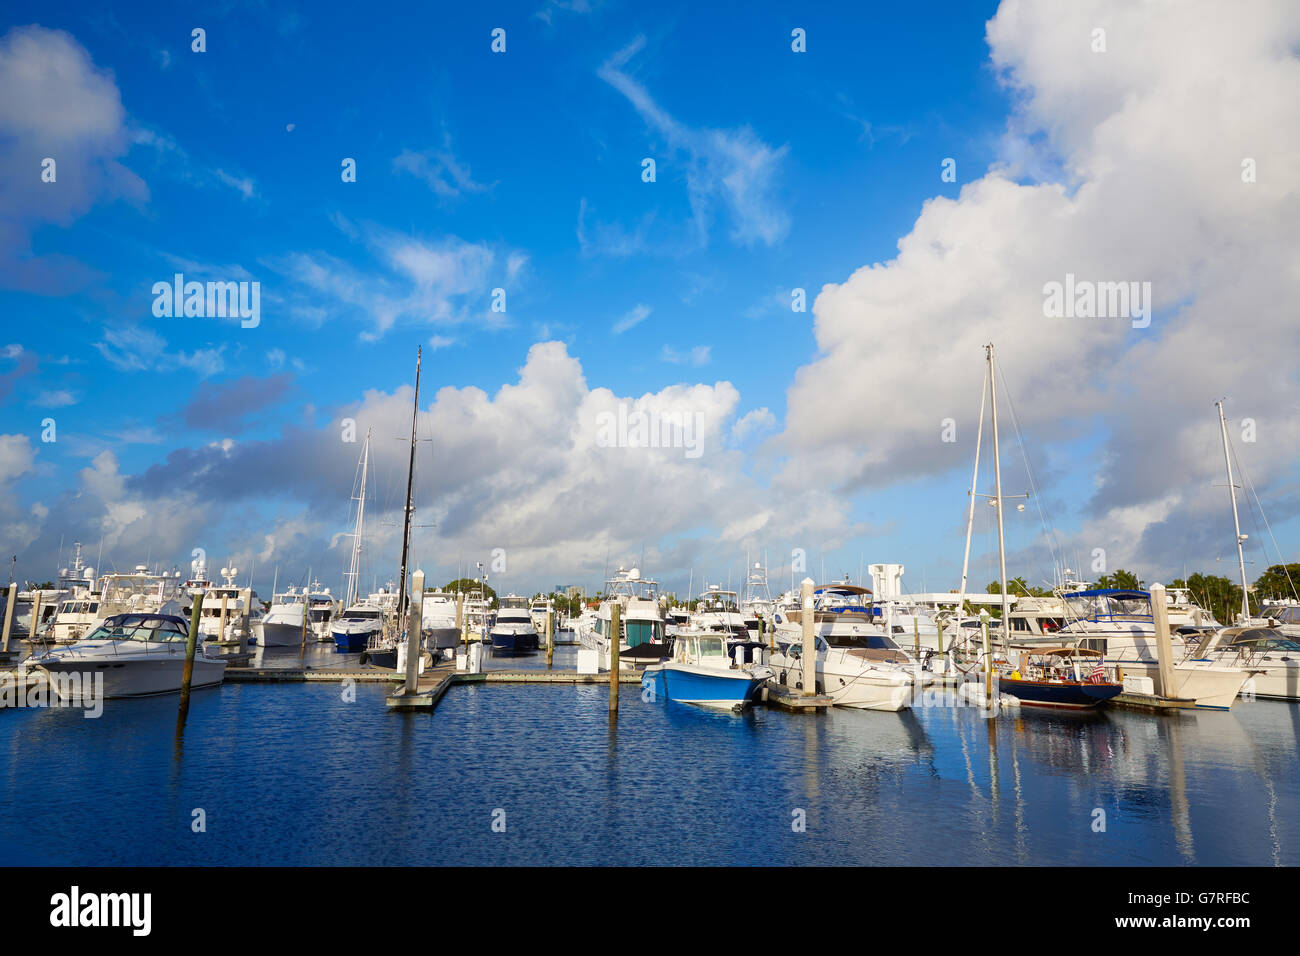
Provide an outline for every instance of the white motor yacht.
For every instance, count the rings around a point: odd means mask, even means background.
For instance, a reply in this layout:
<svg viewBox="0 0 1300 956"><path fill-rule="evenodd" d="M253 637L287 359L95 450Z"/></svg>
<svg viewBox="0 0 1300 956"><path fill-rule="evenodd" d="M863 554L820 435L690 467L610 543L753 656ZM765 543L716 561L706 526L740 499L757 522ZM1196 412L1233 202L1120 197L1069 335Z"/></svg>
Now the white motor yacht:
<svg viewBox="0 0 1300 956"><path fill-rule="evenodd" d="M1093 589L1061 593L1068 623L1057 633L1062 642L1101 652L1106 662L1120 664L1124 675L1143 676L1158 680L1159 668L1150 592L1133 589ZM1171 633L1171 645L1175 686L1171 696L1196 700L1196 707L1212 709L1229 709L1251 674L1249 670L1198 656L1180 633Z"/></svg>
<svg viewBox="0 0 1300 956"><path fill-rule="evenodd" d="M107 618L85 638L68 647L60 647L28 659L27 668L41 668L49 674L51 688L61 696L80 697L102 677L102 694L109 698L141 697L180 691L187 648L187 622L179 615L145 612L114 615ZM191 688L219 685L224 677L226 660L205 656L201 645L194 656ZM79 675L77 680L67 680L68 675Z"/></svg>
<svg viewBox="0 0 1300 956"><path fill-rule="evenodd" d="M826 694L839 706L861 709L897 712L910 707L916 692L934 680L933 674L923 670L884 632L847 636L833 633L829 638L815 636L817 692ZM768 659L779 683L794 687L802 686L802 639L792 639L787 632L780 635L778 649Z"/></svg>
<svg viewBox="0 0 1300 956"><path fill-rule="evenodd" d="M539 637L538 632L532 621L527 599L513 595L508 595L500 599L500 604L494 625L489 629L493 656L507 656L534 652L539 650Z"/></svg>
<svg viewBox="0 0 1300 956"><path fill-rule="evenodd" d="M1242 696L1296 701L1300 699L1300 644L1285 635L1280 629L1263 626L1235 626L1205 632L1194 650L1195 657L1251 672L1241 691Z"/></svg>

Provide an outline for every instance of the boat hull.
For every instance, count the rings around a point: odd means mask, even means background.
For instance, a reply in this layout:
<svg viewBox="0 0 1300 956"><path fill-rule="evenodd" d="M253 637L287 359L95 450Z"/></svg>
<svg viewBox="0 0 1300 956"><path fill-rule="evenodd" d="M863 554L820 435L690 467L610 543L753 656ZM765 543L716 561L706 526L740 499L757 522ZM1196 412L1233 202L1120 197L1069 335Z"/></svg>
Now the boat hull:
<svg viewBox="0 0 1300 956"><path fill-rule="evenodd" d="M115 660L69 659L40 665L55 678L59 675L80 674L83 686L91 686L85 680L102 674L103 697L115 699L153 696L180 692L183 677L184 651L178 654L160 654ZM220 685L224 678L226 662L195 655L190 688L195 689ZM51 679L51 688L62 697L59 679Z"/></svg>
<svg viewBox="0 0 1300 956"><path fill-rule="evenodd" d="M260 643L262 647L301 647L303 640L303 632L301 623L297 624L264 621L261 626Z"/></svg>
<svg viewBox="0 0 1300 956"><path fill-rule="evenodd" d="M453 625L431 627L427 626L423 628L423 637L424 647L429 651L454 648L460 643L461 636L459 629Z"/></svg>
<svg viewBox="0 0 1300 956"><path fill-rule="evenodd" d="M1017 698L1023 706L1071 710L1087 710L1097 708L1123 692L1122 684L1106 683L1035 681L1002 677L998 681L998 688L1000 692Z"/></svg>
<svg viewBox="0 0 1300 956"><path fill-rule="evenodd" d="M537 652L539 648L539 641L536 632L523 632L515 633L492 630L491 635L491 648L494 656L504 656L519 655Z"/></svg>
<svg viewBox="0 0 1300 956"><path fill-rule="evenodd" d="M395 669L397 665L397 650L395 646L376 649L367 649L363 651L360 664Z"/></svg>
<svg viewBox="0 0 1300 956"><path fill-rule="evenodd" d="M335 627L332 632L333 641L338 652L345 653L355 653L365 651L371 639L379 631L371 629L364 630L344 629Z"/></svg>
<svg viewBox="0 0 1300 956"><path fill-rule="evenodd" d="M1234 667L1212 665L1198 660L1176 664L1173 669L1176 697L1195 699L1197 708L1220 710L1230 709L1238 694L1251 676L1249 671ZM1118 664L1124 674L1150 677L1159 682L1159 665L1154 662L1132 662L1120 660Z"/></svg>
<svg viewBox="0 0 1300 956"><path fill-rule="evenodd" d="M642 686L650 690L658 698L708 707L729 709L746 706L752 703L772 673L765 668L758 672L713 669L677 662L667 662L648 666L643 673Z"/></svg>

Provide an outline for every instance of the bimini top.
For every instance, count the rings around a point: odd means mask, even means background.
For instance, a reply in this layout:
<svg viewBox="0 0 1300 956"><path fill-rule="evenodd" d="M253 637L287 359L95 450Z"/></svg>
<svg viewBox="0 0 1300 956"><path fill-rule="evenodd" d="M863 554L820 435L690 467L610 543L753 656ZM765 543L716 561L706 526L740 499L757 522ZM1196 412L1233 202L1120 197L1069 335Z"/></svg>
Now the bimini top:
<svg viewBox="0 0 1300 956"><path fill-rule="evenodd" d="M840 584L818 586L814 591L815 595L828 592L832 593L855 594L872 594L871 589L854 585Z"/></svg>
<svg viewBox="0 0 1300 956"><path fill-rule="evenodd" d="M101 626L111 628L126 627L171 630L177 628L188 633L189 621L178 615L174 615L143 612L134 612L115 615L105 618Z"/></svg>
<svg viewBox="0 0 1300 956"><path fill-rule="evenodd" d="M1142 599L1150 600L1150 592L1137 589L1124 589L1106 588L1066 592L1066 597L1092 597L1101 596Z"/></svg>

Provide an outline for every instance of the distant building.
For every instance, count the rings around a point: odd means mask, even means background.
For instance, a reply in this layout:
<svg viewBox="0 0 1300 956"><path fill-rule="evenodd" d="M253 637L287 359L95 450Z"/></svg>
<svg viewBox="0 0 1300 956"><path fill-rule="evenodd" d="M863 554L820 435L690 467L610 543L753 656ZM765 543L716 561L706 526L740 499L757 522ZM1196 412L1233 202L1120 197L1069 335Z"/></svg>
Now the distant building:
<svg viewBox="0 0 1300 956"><path fill-rule="evenodd" d="M552 589L552 593L557 593L562 594L567 598L572 599L580 596L585 593L585 589L581 586L573 585L557 585Z"/></svg>

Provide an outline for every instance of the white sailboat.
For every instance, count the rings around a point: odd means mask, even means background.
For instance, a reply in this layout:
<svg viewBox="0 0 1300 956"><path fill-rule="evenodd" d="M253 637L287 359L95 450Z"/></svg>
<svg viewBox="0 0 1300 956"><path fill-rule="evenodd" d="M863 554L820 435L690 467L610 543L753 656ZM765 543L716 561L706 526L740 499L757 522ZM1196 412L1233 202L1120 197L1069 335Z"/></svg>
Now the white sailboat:
<svg viewBox="0 0 1300 956"><path fill-rule="evenodd" d="M331 631L337 650L341 652L363 652L382 634L384 625L384 611L377 602L369 599L358 601L358 585L363 544L364 520L371 434L368 428L359 465L359 494L353 498L357 504L349 571L345 575L346 583L342 614L332 622Z"/></svg>

